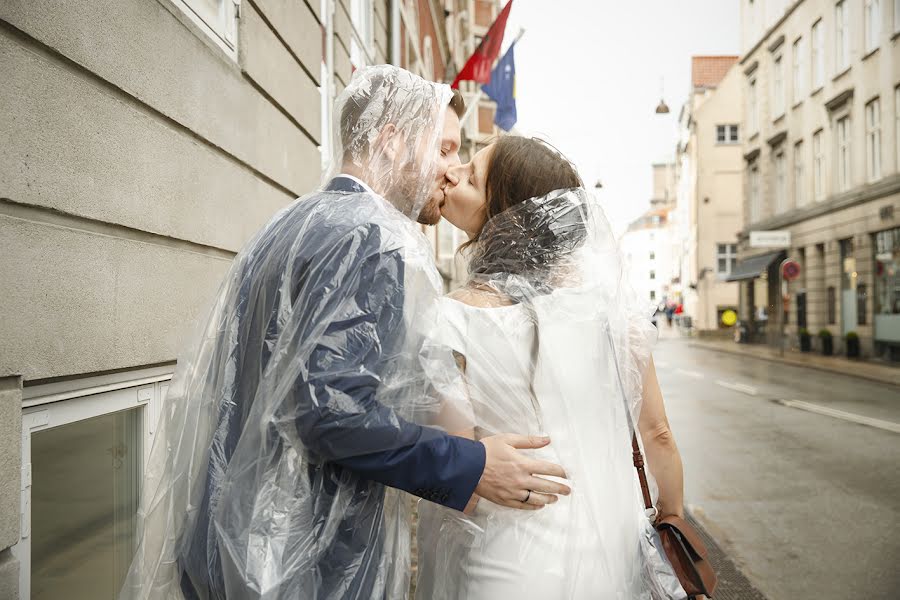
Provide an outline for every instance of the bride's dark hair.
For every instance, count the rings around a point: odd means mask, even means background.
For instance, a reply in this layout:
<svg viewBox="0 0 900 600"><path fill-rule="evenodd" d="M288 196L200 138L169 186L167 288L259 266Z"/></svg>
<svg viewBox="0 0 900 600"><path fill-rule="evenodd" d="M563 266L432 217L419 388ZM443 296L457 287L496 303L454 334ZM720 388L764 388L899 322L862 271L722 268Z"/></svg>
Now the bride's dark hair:
<svg viewBox="0 0 900 600"><path fill-rule="evenodd" d="M541 139L506 135L495 142L488 162L485 187L487 203L485 227L461 248L471 251L470 269L473 274L487 274L498 272L515 273L536 268L553 259L552 246L559 247L558 240L542 244L542 230L550 227L557 228L552 217L558 217L565 209L562 204L546 201L532 211L515 210L510 212L507 219L503 213L527 201L546 196L556 190L584 187L582 181L572 163L554 148ZM527 230L530 240L522 239Z"/></svg>

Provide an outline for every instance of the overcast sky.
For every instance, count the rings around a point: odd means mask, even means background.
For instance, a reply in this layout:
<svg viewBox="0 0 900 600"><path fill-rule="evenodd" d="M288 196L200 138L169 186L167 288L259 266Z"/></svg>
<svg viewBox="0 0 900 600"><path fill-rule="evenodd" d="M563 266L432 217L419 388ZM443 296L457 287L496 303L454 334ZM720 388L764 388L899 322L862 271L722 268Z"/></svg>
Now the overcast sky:
<svg viewBox="0 0 900 600"><path fill-rule="evenodd" d="M504 51L521 26L526 30L516 50L518 128L522 134L544 137L575 162L587 186L592 186L599 179L603 184L601 195L617 233L647 208L652 191L651 164L674 156L677 115L689 92L691 55L739 54L739 0L643 0L636 2L605 0L514 0L505 36ZM653 114L660 99L660 78L664 78L664 97L671 111L668 115Z"/></svg>

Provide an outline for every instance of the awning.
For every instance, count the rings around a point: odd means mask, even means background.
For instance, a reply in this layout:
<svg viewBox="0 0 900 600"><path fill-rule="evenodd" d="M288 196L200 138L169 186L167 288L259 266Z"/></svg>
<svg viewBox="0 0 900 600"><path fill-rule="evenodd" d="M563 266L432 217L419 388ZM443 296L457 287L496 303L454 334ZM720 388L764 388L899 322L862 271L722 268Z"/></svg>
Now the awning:
<svg viewBox="0 0 900 600"><path fill-rule="evenodd" d="M777 260L782 260L786 255L785 251L781 250L764 254L748 258L738 263L734 269L727 278L727 281L738 281L758 278L763 271L767 270L770 265Z"/></svg>

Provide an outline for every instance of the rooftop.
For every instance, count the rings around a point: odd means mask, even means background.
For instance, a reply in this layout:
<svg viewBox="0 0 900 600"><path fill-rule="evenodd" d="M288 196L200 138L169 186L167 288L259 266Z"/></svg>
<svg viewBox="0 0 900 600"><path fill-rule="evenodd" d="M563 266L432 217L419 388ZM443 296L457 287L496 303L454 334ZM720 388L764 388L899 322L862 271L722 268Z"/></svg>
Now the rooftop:
<svg viewBox="0 0 900 600"><path fill-rule="evenodd" d="M712 88L717 87L731 66L737 62L739 58L738 56L694 56L692 59L692 86L694 89L699 88Z"/></svg>

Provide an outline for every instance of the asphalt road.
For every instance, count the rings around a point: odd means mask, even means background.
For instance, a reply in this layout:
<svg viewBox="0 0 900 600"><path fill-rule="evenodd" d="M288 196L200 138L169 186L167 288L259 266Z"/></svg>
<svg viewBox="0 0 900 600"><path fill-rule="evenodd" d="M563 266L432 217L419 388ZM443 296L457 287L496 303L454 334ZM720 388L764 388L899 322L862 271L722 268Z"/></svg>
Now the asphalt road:
<svg viewBox="0 0 900 600"><path fill-rule="evenodd" d="M840 375L692 347L686 339L663 336L654 354L669 418L685 464L686 501L696 518L705 526L755 586L771 600L875 598L900 599L900 388Z"/></svg>

